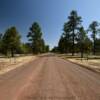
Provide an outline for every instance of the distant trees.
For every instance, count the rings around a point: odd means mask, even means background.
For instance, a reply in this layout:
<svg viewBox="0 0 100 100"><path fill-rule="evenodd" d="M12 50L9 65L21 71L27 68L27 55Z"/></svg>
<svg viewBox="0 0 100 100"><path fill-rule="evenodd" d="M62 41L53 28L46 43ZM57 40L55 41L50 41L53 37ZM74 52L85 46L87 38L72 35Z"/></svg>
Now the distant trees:
<svg viewBox="0 0 100 100"><path fill-rule="evenodd" d="M46 45L45 48L45 52L49 52L50 50L49 45Z"/></svg>
<svg viewBox="0 0 100 100"><path fill-rule="evenodd" d="M21 42L20 47L21 48L17 49L17 53L22 54L31 54L32 53L32 49L30 44L28 43L22 43Z"/></svg>
<svg viewBox="0 0 100 100"><path fill-rule="evenodd" d="M70 51L72 46L72 42L70 36L70 34L68 33L63 33L58 43L58 48L60 53L69 53L69 51Z"/></svg>
<svg viewBox="0 0 100 100"><path fill-rule="evenodd" d="M56 46L53 48L52 48L51 52L58 53L59 52L59 48ZM61 52L60 51L60 53L61 53Z"/></svg>
<svg viewBox="0 0 100 100"><path fill-rule="evenodd" d="M30 28L30 31L27 36L28 37L32 47L33 53L38 54L38 53L42 53L46 52L46 47L44 39L42 37L42 33L40 25L36 22L34 22Z"/></svg>

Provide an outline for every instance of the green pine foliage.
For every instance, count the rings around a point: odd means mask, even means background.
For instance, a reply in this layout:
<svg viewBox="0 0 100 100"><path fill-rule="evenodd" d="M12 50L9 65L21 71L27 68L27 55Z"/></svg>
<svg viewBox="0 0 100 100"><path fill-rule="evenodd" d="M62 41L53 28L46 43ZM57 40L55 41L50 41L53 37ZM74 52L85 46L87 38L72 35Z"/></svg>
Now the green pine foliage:
<svg viewBox="0 0 100 100"><path fill-rule="evenodd" d="M33 53L36 54L48 52L45 50L47 50L46 47L44 39L42 37L43 33L42 33L40 25L36 22L34 22L30 28L30 31L27 36L32 46Z"/></svg>

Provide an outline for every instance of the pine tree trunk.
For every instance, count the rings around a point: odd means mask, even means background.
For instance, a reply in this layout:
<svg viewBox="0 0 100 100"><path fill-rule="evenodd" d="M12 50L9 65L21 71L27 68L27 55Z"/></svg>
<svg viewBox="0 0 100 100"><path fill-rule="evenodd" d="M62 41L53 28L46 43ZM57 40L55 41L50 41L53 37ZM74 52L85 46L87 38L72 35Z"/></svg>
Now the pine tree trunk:
<svg viewBox="0 0 100 100"><path fill-rule="evenodd" d="M81 58L83 58L83 52L84 54L83 49L83 44L81 44Z"/></svg>
<svg viewBox="0 0 100 100"><path fill-rule="evenodd" d="M94 35L94 43L93 43L93 55L95 55L95 46L96 44L95 44L96 39L95 39L95 35ZM94 33L95 34L95 33Z"/></svg>
<svg viewBox="0 0 100 100"><path fill-rule="evenodd" d="M94 42L93 51L93 55L95 55L95 39Z"/></svg>
<svg viewBox="0 0 100 100"><path fill-rule="evenodd" d="M14 57L14 51L15 50L11 49L11 57Z"/></svg>
<svg viewBox="0 0 100 100"><path fill-rule="evenodd" d="M74 37L75 39L75 34L73 29L73 39L72 50L72 56L74 56L75 51L74 44L74 39L75 41Z"/></svg>

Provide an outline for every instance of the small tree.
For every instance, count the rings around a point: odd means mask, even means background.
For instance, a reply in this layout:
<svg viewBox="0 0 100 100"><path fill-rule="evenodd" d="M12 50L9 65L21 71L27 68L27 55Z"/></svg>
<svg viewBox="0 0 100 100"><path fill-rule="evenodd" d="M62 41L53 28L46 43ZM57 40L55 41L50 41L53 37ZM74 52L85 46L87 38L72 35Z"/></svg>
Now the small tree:
<svg viewBox="0 0 100 100"><path fill-rule="evenodd" d="M92 33L91 38L92 36L93 42L93 53L95 56L95 52L96 50L95 49L96 45L95 41L96 43L96 36L98 33L99 31L100 33L100 30L98 26L99 26L99 23L97 21L93 21L89 26L88 32L89 31L93 32Z"/></svg>
<svg viewBox="0 0 100 100"><path fill-rule="evenodd" d="M58 47L55 46L51 51L51 52L55 53L59 53L59 51Z"/></svg>
<svg viewBox="0 0 100 100"><path fill-rule="evenodd" d="M20 36L16 28L17 27L12 27L8 29L7 30L4 35L2 40L3 42L3 49L5 52L5 54L8 54L10 52L12 57L14 57L14 53L15 53L17 48L19 48L20 44Z"/></svg>
<svg viewBox="0 0 100 100"><path fill-rule="evenodd" d="M80 27L79 30L78 35L78 39L77 39L80 49L81 54L81 58L83 58L84 49L86 44L85 45L85 41L87 37L86 32L83 27Z"/></svg>
<svg viewBox="0 0 100 100"><path fill-rule="evenodd" d="M30 45L31 44L25 43L21 43L20 47L21 48L17 50L18 53L23 54L31 54L32 53L32 49Z"/></svg>
<svg viewBox="0 0 100 100"><path fill-rule="evenodd" d="M48 52L49 52L49 45L46 45L45 47L45 51Z"/></svg>
<svg viewBox="0 0 100 100"><path fill-rule="evenodd" d="M58 48L60 53L65 53L66 49L65 51L66 44L65 46L65 37L61 36L61 37L58 44Z"/></svg>
<svg viewBox="0 0 100 100"><path fill-rule="evenodd" d="M92 42L87 36L84 42L84 50L87 54L87 61L88 59L88 55L90 54L92 47Z"/></svg>

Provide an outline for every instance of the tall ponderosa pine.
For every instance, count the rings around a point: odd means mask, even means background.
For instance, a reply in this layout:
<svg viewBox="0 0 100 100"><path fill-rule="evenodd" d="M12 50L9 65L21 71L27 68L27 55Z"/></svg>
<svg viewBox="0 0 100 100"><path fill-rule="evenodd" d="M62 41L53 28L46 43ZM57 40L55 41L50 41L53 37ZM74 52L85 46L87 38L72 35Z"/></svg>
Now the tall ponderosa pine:
<svg viewBox="0 0 100 100"><path fill-rule="evenodd" d="M33 53L37 54L43 52L43 48L45 44L44 45L44 40L42 38L42 34L41 29L38 23L36 22L34 22L31 27L30 30L30 31L27 36L29 39L29 40L31 43L33 51Z"/></svg>
<svg viewBox="0 0 100 100"><path fill-rule="evenodd" d="M65 40L65 43L66 53L68 53L72 51L71 48L72 43L71 38L70 29L69 28L69 24L65 23L64 25L63 32L64 30L63 36Z"/></svg>
<svg viewBox="0 0 100 100"><path fill-rule="evenodd" d="M3 49L5 54L8 54L10 52L12 57L14 57L14 53L16 52L16 48L17 50L20 46L20 36L16 28L17 27L12 27L8 29L7 30L3 36L2 40L3 44Z"/></svg>
<svg viewBox="0 0 100 100"><path fill-rule="evenodd" d="M77 12L73 10L70 14L69 18L68 16L69 21L65 24L67 24L67 30L68 28L72 38L72 55L74 55L75 51L75 40L77 32L77 31L79 28L82 21L80 16L78 16Z"/></svg>
<svg viewBox="0 0 100 100"><path fill-rule="evenodd" d="M96 45L95 41L96 43L96 36L98 33L99 31L100 33L100 29L97 27L99 27L99 23L97 21L93 21L90 25L88 31L91 31L92 33L91 38L92 36L93 42L93 53L95 56L95 52L96 50L95 49Z"/></svg>

